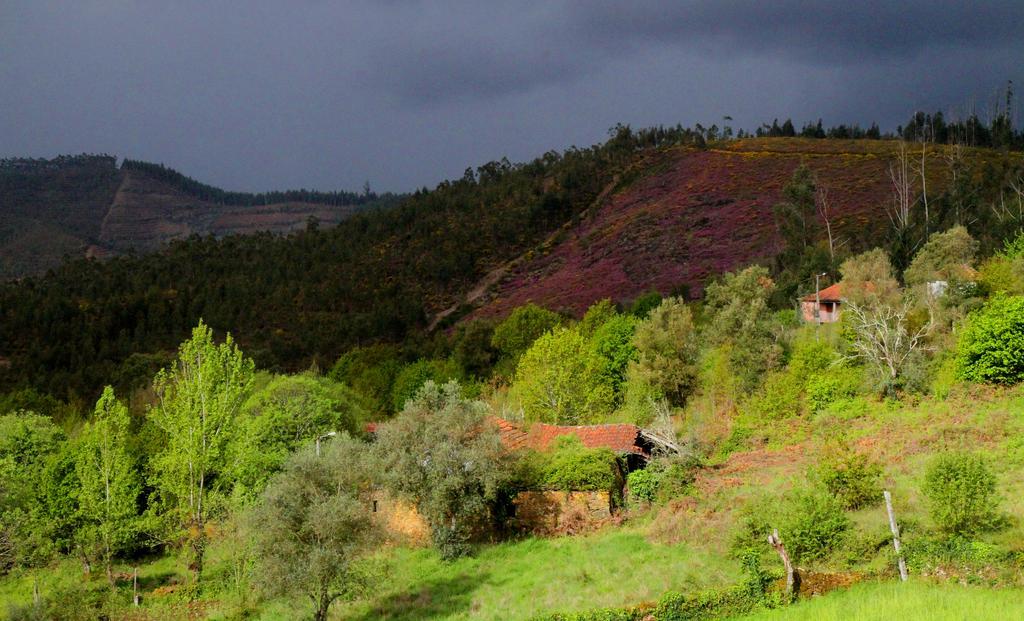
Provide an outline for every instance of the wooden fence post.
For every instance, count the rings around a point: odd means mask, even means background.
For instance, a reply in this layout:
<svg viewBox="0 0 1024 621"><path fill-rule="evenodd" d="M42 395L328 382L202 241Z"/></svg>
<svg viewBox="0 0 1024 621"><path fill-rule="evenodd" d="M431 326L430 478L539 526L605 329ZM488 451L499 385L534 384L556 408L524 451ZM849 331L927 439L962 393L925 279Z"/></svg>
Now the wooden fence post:
<svg viewBox="0 0 1024 621"><path fill-rule="evenodd" d="M773 533L768 536L768 543L777 551L781 558L785 568L786 574L786 588L790 598L795 600L798 596L800 587L801 580L798 572L792 563L790 558L780 537L777 529L773 529Z"/></svg>
<svg viewBox="0 0 1024 621"><path fill-rule="evenodd" d="M901 551L901 546L899 529L896 521L890 492L885 489L884 496L890 527L893 537L893 543L895 551L897 555L900 577L902 581L908 581L908 573L906 563L903 555Z"/></svg>
<svg viewBox="0 0 1024 621"><path fill-rule="evenodd" d="M138 593L138 567L136 566L133 573L133 603L136 607L140 605L140 597Z"/></svg>

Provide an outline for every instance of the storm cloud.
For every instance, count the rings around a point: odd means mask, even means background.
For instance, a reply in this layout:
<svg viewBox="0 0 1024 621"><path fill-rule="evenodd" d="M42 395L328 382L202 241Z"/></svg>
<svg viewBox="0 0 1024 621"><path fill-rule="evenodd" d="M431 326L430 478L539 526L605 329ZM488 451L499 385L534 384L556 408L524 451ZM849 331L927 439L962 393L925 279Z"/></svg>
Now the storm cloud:
<svg viewBox="0 0 1024 621"><path fill-rule="evenodd" d="M616 122L636 125L715 123L730 114L734 125L750 129L773 118L791 117L798 123L822 118L826 124L876 122L891 130L917 109L988 113L1006 80L1024 81L1024 3L872 2L820 4L790 0L775 2L539 2L301 1L76 1L7 0L0 4L0 156L52 156L60 153L103 152L164 163L201 180L231 189L258 190L289 187L358 188L368 179L375 189L409 190L461 174L462 169L504 156L520 161L553 149L599 142Z"/></svg>

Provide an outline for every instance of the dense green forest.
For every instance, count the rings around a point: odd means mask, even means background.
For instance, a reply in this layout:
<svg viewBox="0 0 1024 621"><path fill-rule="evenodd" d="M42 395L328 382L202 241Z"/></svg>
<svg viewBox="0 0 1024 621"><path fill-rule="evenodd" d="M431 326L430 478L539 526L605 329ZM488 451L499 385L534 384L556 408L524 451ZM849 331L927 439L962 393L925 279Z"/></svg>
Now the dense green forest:
<svg viewBox="0 0 1024 621"><path fill-rule="evenodd" d="M231 330L263 369L296 369L316 362L324 367L350 346L382 340L397 342L426 326L427 313L473 282L491 265L522 252L587 208L605 187L649 148L693 140L693 132L681 128L634 131L620 127L608 142L591 148L552 152L528 163L490 162L430 191L419 191L396 207L358 214L332 230L310 230L285 238L270 235L234 236L223 239L192 239L172 244L166 251L143 257L122 257L103 262L84 260L70 261L46 276L3 285L0 294L2 354L12 362L0 379L4 387L25 385L66 398L75 394L91 397L105 381L127 386L167 360L162 358L201 317L217 330Z"/></svg>

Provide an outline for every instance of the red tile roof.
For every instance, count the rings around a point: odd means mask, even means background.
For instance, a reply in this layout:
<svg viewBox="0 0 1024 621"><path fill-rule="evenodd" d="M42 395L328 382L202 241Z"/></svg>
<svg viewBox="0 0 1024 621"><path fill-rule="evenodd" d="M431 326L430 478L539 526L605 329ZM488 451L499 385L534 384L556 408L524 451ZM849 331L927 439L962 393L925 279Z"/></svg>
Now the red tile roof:
<svg viewBox="0 0 1024 621"><path fill-rule="evenodd" d="M821 302L834 302L842 300L842 290L841 283L836 283L818 292L817 296L813 293L808 295L803 298L803 301L815 302L819 297Z"/></svg>
<svg viewBox="0 0 1024 621"><path fill-rule="evenodd" d="M496 417L490 418L498 428L501 439L507 449L514 450L526 447L527 435L521 428L510 422L504 419Z"/></svg>
<svg viewBox="0 0 1024 621"><path fill-rule="evenodd" d="M576 435L587 448L608 448L618 453L632 453L647 455L646 451L638 444L639 427L628 424L611 424L580 426L560 426L541 423L534 423L527 432L511 422L495 417L504 445L510 449L529 448L540 451L547 450L558 436Z"/></svg>

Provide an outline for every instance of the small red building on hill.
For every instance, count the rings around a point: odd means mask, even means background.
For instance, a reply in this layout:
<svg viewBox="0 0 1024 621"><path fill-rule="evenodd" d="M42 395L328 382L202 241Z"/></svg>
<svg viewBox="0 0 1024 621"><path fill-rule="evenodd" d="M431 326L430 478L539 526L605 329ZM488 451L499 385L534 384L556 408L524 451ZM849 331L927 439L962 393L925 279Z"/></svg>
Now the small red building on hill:
<svg viewBox="0 0 1024 621"><path fill-rule="evenodd" d="M816 293L809 294L801 299L801 314L804 321L814 323L831 323L837 321L840 316L843 293L841 283L836 283Z"/></svg>

